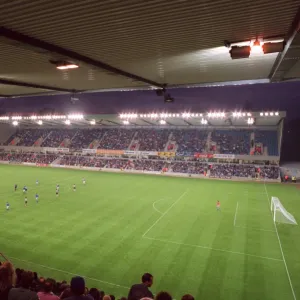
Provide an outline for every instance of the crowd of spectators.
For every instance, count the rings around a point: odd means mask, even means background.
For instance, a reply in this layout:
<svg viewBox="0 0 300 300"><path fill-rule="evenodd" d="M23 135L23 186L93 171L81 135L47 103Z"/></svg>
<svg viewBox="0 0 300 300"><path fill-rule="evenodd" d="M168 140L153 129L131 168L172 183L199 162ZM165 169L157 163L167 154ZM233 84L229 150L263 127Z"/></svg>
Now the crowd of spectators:
<svg viewBox="0 0 300 300"><path fill-rule="evenodd" d="M50 164L54 161L59 158L59 165L87 167L135 170L141 171L168 172L188 174L203 175L209 174L212 177L230 177L253 178L258 177L268 179L278 179L279 175L279 166L262 166L258 167L254 165L249 165L229 163L215 163L203 162L192 160L170 160L172 161L157 159L135 159L93 156L69 155L60 156L56 154L26 153L0 153L0 161L8 161L12 163L19 163L23 162L27 163L46 164Z"/></svg>
<svg viewBox="0 0 300 300"><path fill-rule="evenodd" d="M16 146L33 146L39 138L43 138L42 147L64 147L79 150L89 148L90 144L95 140L99 140L98 149L119 150L128 150L131 143L130 150L151 151L162 151L166 150L173 151L176 144L177 147L177 154L185 156L190 156L196 153L214 153L244 155L260 155L264 153L264 147L266 147L268 155L278 155L278 139L276 131L236 129L227 130L217 129L211 131L210 147L208 148L208 138L210 131L197 129L159 128L121 128L98 128L88 129L84 128L58 129L23 129L19 130L6 141L4 145L9 145L16 138L20 139ZM67 139L71 142L64 145L63 140ZM165 148L170 141L168 150ZM255 138L251 139L252 132Z"/></svg>
<svg viewBox="0 0 300 300"><path fill-rule="evenodd" d="M83 277L77 276L71 278L70 282L64 281L58 281L54 279L41 277L35 272L24 270L19 268L15 270L11 262L5 261L2 265L0 262L0 300L61 300L65 299L70 300L116 300L115 296L111 294L107 294L102 290L96 287L88 288ZM153 275L149 273L142 274L141 282L131 286L127 295L117 299L120 300L152 300L171 300L173 299L170 293L163 291L159 292L154 296L150 288L153 286ZM181 297L181 300L194 300L193 296L189 294L186 294Z"/></svg>
<svg viewBox="0 0 300 300"><path fill-rule="evenodd" d="M100 140L103 135L105 131L102 129L92 128L94 129L88 129L78 130L72 140L71 143L70 147L73 149L78 150L85 149L89 148L90 144L95 140Z"/></svg>
<svg viewBox="0 0 300 300"><path fill-rule="evenodd" d="M100 149L104 149L121 150L128 149L130 142L131 142L136 131L133 129L128 129L116 128L114 129L109 129L105 130L105 132L102 138L98 147Z"/></svg>
<svg viewBox="0 0 300 300"><path fill-rule="evenodd" d="M139 148L140 151L164 151L165 148L172 130L168 129L140 129L138 130L137 131L137 139L138 137L140 147Z"/></svg>
<svg viewBox="0 0 300 300"><path fill-rule="evenodd" d="M279 168L274 166L267 166L269 167L264 166L259 168L260 177L262 178L269 179L276 179L280 176L279 172Z"/></svg>
<svg viewBox="0 0 300 300"><path fill-rule="evenodd" d="M248 155L250 154L250 137L251 133L250 130L214 130L211 135L211 140L216 143L219 149L220 150L216 149L217 154L218 153L225 154Z"/></svg>
<svg viewBox="0 0 300 300"><path fill-rule="evenodd" d="M35 142L40 138L46 138L50 132L50 130L44 129L23 129L19 130L14 134L6 141L5 145L8 145L16 138L20 139L18 140L20 141L16 144L19 146L34 146Z"/></svg>
<svg viewBox="0 0 300 300"><path fill-rule="evenodd" d="M52 129L50 133L47 137L43 142L41 146L44 147L55 147L53 148L61 147L63 148L68 146L69 145L64 145L63 142L66 139L70 140L74 137L78 130L76 129Z"/></svg>
<svg viewBox="0 0 300 300"><path fill-rule="evenodd" d="M199 130L193 129L188 129L181 130L179 129L172 132L172 140L176 141L177 145L178 145L177 152L184 155L192 155L195 153L205 153L206 151L206 146L208 134L208 131Z"/></svg>
<svg viewBox="0 0 300 300"><path fill-rule="evenodd" d="M14 162L17 163L27 163L46 164L50 164L59 157L58 156L57 154L50 154L30 153L3 153L1 154L0 155L0 160L4 161L8 161L12 163Z"/></svg>
<svg viewBox="0 0 300 300"><path fill-rule="evenodd" d="M164 168L165 162L166 161L156 160L132 160L128 165L128 169L131 169L143 171L149 171L160 172Z"/></svg>

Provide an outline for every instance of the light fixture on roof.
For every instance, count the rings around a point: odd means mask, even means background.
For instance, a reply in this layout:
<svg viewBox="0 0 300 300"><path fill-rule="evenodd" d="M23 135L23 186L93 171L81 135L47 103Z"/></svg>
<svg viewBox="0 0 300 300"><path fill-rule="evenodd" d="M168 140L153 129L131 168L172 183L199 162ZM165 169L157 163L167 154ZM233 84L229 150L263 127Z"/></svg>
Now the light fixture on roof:
<svg viewBox="0 0 300 300"><path fill-rule="evenodd" d="M202 118L201 121L202 126L203 125L207 125L208 123L208 121L207 120Z"/></svg>
<svg viewBox="0 0 300 300"><path fill-rule="evenodd" d="M161 120L158 122L162 125L165 125L166 123L166 121L165 120Z"/></svg>
<svg viewBox="0 0 300 300"><path fill-rule="evenodd" d="M242 47L236 46L232 46L230 51L229 52L232 59L238 59L249 58L251 50L251 47L249 46L240 46Z"/></svg>
<svg viewBox="0 0 300 300"><path fill-rule="evenodd" d="M263 46L262 47L263 53L266 54L282 52L284 49L285 45L285 41L283 40L279 42L265 42Z"/></svg>
<svg viewBox="0 0 300 300"><path fill-rule="evenodd" d="M251 54L263 54L263 52L262 48L261 41L260 42L257 38L255 41L251 42Z"/></svg>
<svg viewBox="0 0 300 300"><path fill-rule="evenodd" d="M50 64L51 63L55 65L57 69L62 70L64 70L75 69L79 67L78 65L74 63L69 61L59 60L50 60Z"/></svg>
<svg viewBox="0 0 300 300"><path fill-rule="evenodd" d="M42 120L38 120L37 123L39 125L43 125L43 121Z"/></svg>
<svg viewBox="0 0 300 300"><path fill-rule="evenodd" d="M123 123L125 125L129 125L129 121L128 120L124 120Z"/></svg>
<svg viewBox="0 0 300 300"><path fill-rule="evenodd" d="M251 117L251 113L247 113L247 116L250 117Z"/></svg>
<svg viewBox="0 0 300 300"><path fill-rule="evenodd" d="M90 123L91 125L95 125L96 123L96 121L95 120L91 120Z"/></svg>
<svg viewBox="0 0 300 300"><path fill-rule="evenodd" d="M247 121L248 126L249 125L253 125L254 123L254 119L252 118L248 118Z"/></svg>
<svg viewBox="0 0 300 300"><path fill-rule="evenodd" d="M265 112L265 116L269 116L269 113L267 112Z"/></svg>
<svg viewBox="0 0 300 300"><path fill-rule="evenodd" d="M0 117L0 120L9 120L9 117L5 116L4 117Z"/></svg>
<svg viewBox="0 0 300 300"><path fill-rule="evenodd" d="M65 119L65 124L68 125L72 124L71 123L69 119L67 119L66 121Z"/></svg>
<svg viewBox="0 0 300 300"><path fill-rule="evenodd" d="M14 121L12 122L13 126L17 126L19 124L18 121Z"/></svg>
<svg viewBox="0 0 300 300"><path fill-rule="evenodd" d="M275 116L279 116L279 112L275 112Z"/></svg>
<svg viewBox="0 0 300 300"><path fill-rule="evenodd" d="M265 114L262 112L260 112L260 116L263 116Z"/></svg>
<svg viewBox="0 0 300 300"><path fill-rule="evenodd" d="M270 116L274 116L274 113L272 112L270 112Z"/></svg>

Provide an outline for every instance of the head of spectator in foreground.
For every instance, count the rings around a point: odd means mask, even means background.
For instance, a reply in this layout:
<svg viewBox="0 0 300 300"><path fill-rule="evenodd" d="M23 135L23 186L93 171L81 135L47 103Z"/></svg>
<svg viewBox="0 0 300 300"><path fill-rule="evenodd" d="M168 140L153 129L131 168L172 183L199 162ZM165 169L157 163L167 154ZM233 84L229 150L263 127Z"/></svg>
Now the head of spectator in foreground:
<svg viewBox="0 0 300 300"><path fill-rule="evenodd" d="M75 276L77 277L73 277L71 281L71 291L73 295L79 296L84 294L85 292L85 283L84 278L80 277L81 276Z"/></svg>
<svg viewBox="0 0 300 300"><path fill-rule="evenodd" d="M189 294L186 294L182 296L181 300L194 300L194 297L193 296Z"/></svg>
<svg viewBox="0 0 300 300"><path fill-rule="evenodd" d="M103 300L111 300L110 296L108 295L104 295Z"/></svg>
<svg viewBox="0 0 300 300"><path fill-rule="evenodd" d="M142 277L142 283L148 287L151 287L153 284L153 276L149 273L145 273Z"/></svg>
<svg viewBox="0 0 300 300"><path fill-rule="evenodd" d="M20 283L21 287L25 289L29 289L32 284L34 277L33 273L29 271L24 271L21 275L21 279Z"/></svg>
<svg viewBox="0 0 300 300"><path fill-rule="evenodd" d="M44 281L43 286L43 291L46 293L51 293L53 290L54 284L54 280L49 278L48 278Z"/></svg>
<svg viewBox="0 0 300 300"><path fill-rule="evenodd" d="M99 300L101 299L99 290L96 288L91 288L89 291L88 295L90 296L95 300Z"/></svg>
<svg viewBox="0 0 300 300"><path fill-rule="evenodd" d="M168 292L162 291L160 292L156 295L155 300L172 300L172 297Z"/></svg>
<svg viewBox="0 0 300 300"><path fill-rule="evenodd" d="M9 289L15 284L16 278L15 272L13 266L10 262L4 262L0 267L0 294L6 290Z"/></svg>

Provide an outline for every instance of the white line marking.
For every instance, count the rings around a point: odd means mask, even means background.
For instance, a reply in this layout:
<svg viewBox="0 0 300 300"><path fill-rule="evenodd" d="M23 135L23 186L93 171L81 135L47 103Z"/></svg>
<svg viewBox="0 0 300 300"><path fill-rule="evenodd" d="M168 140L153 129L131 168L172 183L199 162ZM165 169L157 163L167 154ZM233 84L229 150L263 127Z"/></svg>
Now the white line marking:
<svg viewBox="0 0 300 300"><path fill-rule="evenodd" d="M63 270L50 267L45 265L39 264L29 261L21 259L14 257L10 256L7 258L11 258L15 260L21 261L26 263L35 265L51 270L56 271L74 276L80 276L85 278L91 280L114 286L126 289L130 289L131 288L127 287L109 282L105 281L95 278L89 277L82 275L70 272Z"/></svg>
<svg viewBox="0 0 300 300"><path fill-rule="evenodd" d="M291 279L287 265L283 251L283 250L280 238L278 232L276 224L276 222L274 222L275 231L278 239L279 245L281 251L282 257L285 267L287 275L290 285L294 300L296 300L297 299L295 294ZM271 205L268 192L266 186L265 182L264 181L264 186L266 195L269 203L269 208ZM272 217L272 213L271 211L271 215ZM272 219L273 221L273 218Z"/></svg>
<svg viewBox="0 0 300 300"><path fill-rule="evenodd" d="M181 195L161 216L148 228L142 236L142 237L146 237L145 236L159 221L174 207L176 203L180 201L187 193L189 191L188 189L182 194Z"/></svg>
<svg viewBox="0 0 300 300"><path fill-rule="evenodd" d="M155 204L161 201L165 200L165 198L157 200L154 202L153 201L153 206L152 204L154 211L155 209L158 213L163 214L163 212L162 212L155 207Z"/></svg>
<svg viewBox="0 0 300 300"><path fill-rule="evenodd" d="M236 225L236 221L238 208L238 202L237 202L235 214L234 221L234 227Z"/></svg>
<svg viewBox="0 0 300 300"><path fill-rule="evenodd" d="M254 230L259 231L273 232L277 232L274 230L270 230L257 228L253 227L245 226L234 226L237 228L241 228Z"/></svg>
<svg viewBox="0 0 300 300"><path fill-rule="evenodd" d="M205 246L190 244L183 243L172 241L165 240L149 237L144 236L143 238L151 240L158 241L166 243L174 244L179 245L192 247L206 249L223 252L229 253L236 254L253 257L265 259L278 261L282 261L282 259L279 259L270 257L260 256L252 254L249 254L241 252L227 250Z"/></svg>

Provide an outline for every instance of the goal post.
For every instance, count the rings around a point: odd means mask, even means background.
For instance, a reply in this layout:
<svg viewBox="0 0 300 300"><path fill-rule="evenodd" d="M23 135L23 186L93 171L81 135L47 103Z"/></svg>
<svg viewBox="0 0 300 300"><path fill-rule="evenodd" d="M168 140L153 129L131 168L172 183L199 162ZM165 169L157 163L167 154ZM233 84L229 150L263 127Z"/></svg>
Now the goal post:
<svg viewBox="0 0 300 300"><path fill-rule="evenodd" d="M288 212L284 207L280 201L277 197L272 197L271 200L271 209L273 217L273 221L275 222L282 223L298 225L293 215Z"/></svg>

